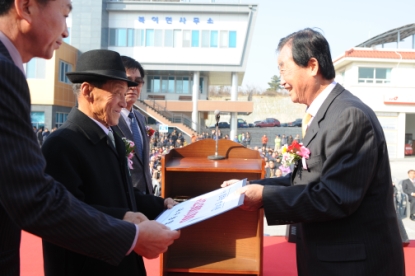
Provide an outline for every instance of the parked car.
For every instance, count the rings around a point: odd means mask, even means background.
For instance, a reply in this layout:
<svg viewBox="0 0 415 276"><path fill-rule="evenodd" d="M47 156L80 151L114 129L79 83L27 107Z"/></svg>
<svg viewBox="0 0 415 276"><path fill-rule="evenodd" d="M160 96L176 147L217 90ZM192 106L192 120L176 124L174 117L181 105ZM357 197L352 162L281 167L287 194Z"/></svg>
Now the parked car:
<svg viewBox="0 0 415 276"><path fill-rule="evenodd" d="M264 120L259 122L254 126L259 127L278 127L280 126L280 122L277 119L273 118L267 118Z"/></svg>
<svg viewBox="0 0 415 276"><path fill-rule="evenodd" d="M288 123L287 124L288 127L302 127L302 119L300 118L296 119L295 121Z"/></svg>
<svg viewBox="0 0 415 276"><path fill-rule="evenodd" d="M411 155L413 155L413 148L411 143L407 143L406 145L405 143L405 154L406 156Z"/></svg>
<svg viewBox="0 0 415 276"><path fill-rule="evenodd" d="M248 128L248 125L245 120L241 119L237 119L237 127L240 128Z"/></svg>
<svg viewBox="0 0 415 276"><path fill-rule="evenodd" d="M288 123L282 123L281 122L280 127L287 127L288 125Z"/></svg>
<svg viewBox="0 0 415 276"><path fill-rule="evenodd" d="M218 124L218 128L230 128L230 126L228 122L219 122ZM208 127L210 129L214 129L216 126L216 124L213 125Z"/></svg>

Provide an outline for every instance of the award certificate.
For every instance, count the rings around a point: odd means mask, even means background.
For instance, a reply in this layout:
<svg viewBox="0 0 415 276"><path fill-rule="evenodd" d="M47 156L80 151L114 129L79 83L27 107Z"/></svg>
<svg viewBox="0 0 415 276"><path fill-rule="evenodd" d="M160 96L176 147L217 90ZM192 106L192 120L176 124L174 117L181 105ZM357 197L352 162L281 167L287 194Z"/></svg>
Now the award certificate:
<svg viewBox="0 0 415 276"><path fill-rule="evenodd" d="M237 193L237 190L246 185L246 179L243 179L234 184L227 187L218 189L213 191L188 200L176 205L172 208L164 211L156 220L158 222L167 226L172 230L177 230L210 218L235 208L243 204L244 198L244 194Z"/></svg>

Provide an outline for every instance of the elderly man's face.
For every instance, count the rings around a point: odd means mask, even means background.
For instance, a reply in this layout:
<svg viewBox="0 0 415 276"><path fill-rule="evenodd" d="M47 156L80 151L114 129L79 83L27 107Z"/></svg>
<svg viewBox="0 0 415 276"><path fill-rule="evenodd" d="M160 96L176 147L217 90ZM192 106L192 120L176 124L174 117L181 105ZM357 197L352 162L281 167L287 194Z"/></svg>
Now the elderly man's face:
<svg viewBox="0 0 415 276"><path fill-rule="evenodd" d="M139 83L139 85L135 87L129 87L126 98L127 106L132 106L137 100L141 92L141 91L143 84L143 80L141 76L140 71L137 69L126 69L126 74L128 79L135 82Z"/></svg>
<svg viewBox="0 0 415 276"><path fill-rule="evenodd" d="M121 109L126 107L126 103L125 99L128 87L126 81L109 80L100 88L94 87L90 94L91 99L89 105L90 111L93 115L92 114L93 118L105 125L106 127L117 125L119 120Z"/></svg>
<svg viewBox="0 0 415 276"><path fill-rule="evenodd" d="M310 69L307 67L304 68L299 66L294 62L292 54L292 47L291 43L287 43L281 50L278 59L278 63L280 71L281 80L281 84L290 94L291 100L295 103L300 103L308 105L312 102L309 102L313 92L313 78L310 73Z"/></svg>
<svg viewBox="0 0 415 276"><path fill-rule="evenodd" d="M53 52L59 48L64 38L69 36L66 23L66 19L71 11L72 7L70 0L57 0L53 1L49 1L45 4L38 3L38 1L32 1L26 10L30 11L29 16L31 16L31 21L29 25L24 27L25 28L26 36L32 41L31 45L27 45L30 54L22 56L23 62L27 62L33 57L50 58L53 56Z"/></svg>

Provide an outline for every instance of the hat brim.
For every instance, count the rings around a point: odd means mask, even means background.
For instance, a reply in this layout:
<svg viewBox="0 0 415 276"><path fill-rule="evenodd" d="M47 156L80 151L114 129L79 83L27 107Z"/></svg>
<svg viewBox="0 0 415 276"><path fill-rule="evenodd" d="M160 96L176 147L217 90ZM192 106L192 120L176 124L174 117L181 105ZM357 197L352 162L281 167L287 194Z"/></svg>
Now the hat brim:
<svg viewBox="0 0 415 276"><path fill-rule="evenodd" d="M138 83L132 81L127 78L119 77L112 75L103 74L87 72L68 72L66 74L69 80L73 83L80 83L90 81L114 80L119 80L126 81L128 86L129 87L134 86L138 86Z"/></svg>

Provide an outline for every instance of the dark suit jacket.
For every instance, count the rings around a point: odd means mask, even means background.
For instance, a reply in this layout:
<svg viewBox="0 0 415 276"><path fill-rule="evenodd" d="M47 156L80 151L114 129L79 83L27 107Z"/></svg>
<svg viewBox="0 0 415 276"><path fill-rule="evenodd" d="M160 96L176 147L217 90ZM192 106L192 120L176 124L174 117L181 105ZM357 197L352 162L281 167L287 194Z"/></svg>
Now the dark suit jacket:
<svg viewBox="0 0 415 276"><path fill-rule="evenodd" d="M19 275L19 253L21 228L34 234L42 237L49 241L78 252L115 264L119 263L133 243L136 231L133 224L116 220L77 200L59 183L44 173L46 163L40 150L30 119L30 92L24 74L16 67L4 45L0 41L0 275Z"/></svg>
<svg viewBox="0 0 415 276"><path fill-rule="evenodd" d="M128 210L143 212L149 219L154 219L164 208L164 199L150 195L144 195L132 186L128 171L124 144L120 137L114 135L116 146L116 150L105 133L94 121L74 107L68 116L67 121L57 130L49 135L42 148L43 153L47 162L46 172L53 176L67 187L69 191L79 199L89 204L95 208L118 219L122 219ZM141 257L134 253L124 258L118 266L112 266L102 261L93 259L70 251L44 241L45 275L111 275L115 276L130 275L145 275L144 265Z"/></svg>
<svg viewBox="0 0 415 276"><path fill-rule="evenodd" d="M133 111L137 119L137 120L143 139L143 152L144 160L142 160L136 152L132 160L133 162L133 168L131 171L131 175L133 186L137 188L141 191L148 194L153 194L152 178L150 174L149 165L149 138L145 127L146 125L144 116L134 109ZM120 116L119 124L113 128L117 134L121 137L125 137L133 142L133 136L130 129L125 121L123 116Z"/></svg>
<svg viewBox="0 0 415 276"><path fill-rule="evenodd" d="M298 223L297 244L297 263L299 275L386 275L405 275L402 245L393 203L393 189L386 142L382 129L373 111L338 83L323 104L311 123L304 138L304 144L311 152L310 158L306 161L308 169L303 169L300 160L290 177L292 186L286 187L289 178L272 178L254 182L272 184L264 186L263 203L268 225Z"/></svg>
<svg viewBox="0 0 415 276"><path fill-rule="evenodd" d="M402 181L402 188L403 192L407 194L409 198L413 200L414 197L410 195L412 194L410 193L415 193L415 186L410 179L407 179Z"/></svg>

